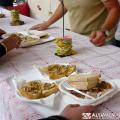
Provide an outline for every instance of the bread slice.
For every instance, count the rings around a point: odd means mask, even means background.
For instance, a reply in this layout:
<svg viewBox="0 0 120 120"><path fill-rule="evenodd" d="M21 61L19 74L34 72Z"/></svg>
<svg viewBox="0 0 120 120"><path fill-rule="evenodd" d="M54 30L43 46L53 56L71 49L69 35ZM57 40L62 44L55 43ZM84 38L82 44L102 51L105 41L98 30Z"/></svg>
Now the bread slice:
<svg viewBox="0 0 120 120"><path fill-rule="evenodd" d="M68 79L69 82L71 86L72 86L80 90L88 90L96 86L99 81L100 75L98 74L93 73L91 74L83 74L71 75Z"/></svg>

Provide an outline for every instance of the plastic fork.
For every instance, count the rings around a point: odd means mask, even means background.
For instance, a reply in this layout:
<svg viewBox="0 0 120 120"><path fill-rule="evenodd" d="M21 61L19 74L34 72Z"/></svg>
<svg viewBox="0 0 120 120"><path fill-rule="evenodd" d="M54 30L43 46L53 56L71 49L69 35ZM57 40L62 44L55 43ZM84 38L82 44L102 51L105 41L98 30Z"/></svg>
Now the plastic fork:
<svg viewBox="0 0 120 120"><path fill-rule="evenodd" d="M91 98L89 99L94 99L95 101L95 98L89 95L84 93L73 87L68 83L66 82L64 82L63 85L67 90L72 90L80 94L85 96L86 97Z"/></svg>

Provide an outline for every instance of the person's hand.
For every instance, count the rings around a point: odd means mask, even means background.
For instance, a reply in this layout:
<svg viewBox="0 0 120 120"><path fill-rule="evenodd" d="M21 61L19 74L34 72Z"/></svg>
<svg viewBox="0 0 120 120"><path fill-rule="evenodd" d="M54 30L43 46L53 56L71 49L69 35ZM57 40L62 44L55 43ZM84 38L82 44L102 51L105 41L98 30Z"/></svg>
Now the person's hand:
<svg viewBox="0 0 120 120"><path fill-rule="evenodd" d="M48 28L50 24L47 22L46 22L32 26L33 27L29 29L33 30L44 30Z"/></svg>
<svg viewBox="0 0 120 120"><path fill-rule="evenodd" d="M0 36L6 33L4 30L0 29Z"/></svg>
<svg viewBox="0 0 120 120"><path fill-rule="evenodd" d="M3 42L7 48L7 51L9 51L15 48L18 48L20 45L21 41L20 36L19 38L16 34L12 34L12 35L3 41Z"/></svg>
<svg viewBox="0 0 120 120"><path fill-rule="evenodd" d="M106 36L104 32L100 31L94 31L96 32L92 32L90 36L90 40L94 45L99 47L104 45L105 44Z"/></svg>
<svg viewBox="0 0 120 120"><path fill-rule="evenodd" d="M82 106L75 104L71 105L68 105L63 111L60 115L70 120L81 120L82 118L82 113L90 113L94 112L95 108L94 106Z"/></svg>

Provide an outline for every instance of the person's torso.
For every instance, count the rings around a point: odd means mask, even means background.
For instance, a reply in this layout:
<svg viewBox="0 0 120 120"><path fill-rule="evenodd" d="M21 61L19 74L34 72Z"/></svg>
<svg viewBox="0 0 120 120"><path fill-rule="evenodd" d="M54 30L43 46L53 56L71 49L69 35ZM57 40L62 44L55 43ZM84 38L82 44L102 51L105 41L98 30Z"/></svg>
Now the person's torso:
<svg viewBox="0 0 120 120"><path fill-rule="evenodd" d="M72 31L76 32L81 34L88 35L93 31L100 29L104 22L106 18L108 13L107 10L101 0L63 0L64 2L64 4L68 11L70 20L71 28Z"/></svg>

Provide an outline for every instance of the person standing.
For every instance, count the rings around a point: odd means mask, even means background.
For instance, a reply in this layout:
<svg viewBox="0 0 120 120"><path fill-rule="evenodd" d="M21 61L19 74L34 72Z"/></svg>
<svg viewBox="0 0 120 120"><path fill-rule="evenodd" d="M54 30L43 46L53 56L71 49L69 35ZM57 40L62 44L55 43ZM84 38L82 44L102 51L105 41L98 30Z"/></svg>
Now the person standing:
<svg viewBox="0 0 120 120"><path fill-rule="evenodd" d="M120 9L119 5L118 0L60 0L64 2L63 3L62 5L62 2L60 3L57 9L51 18L45 22L41 24L34 25L31 29L42 30L47 29L50 25L54 23L58 20L63 16L63 5L64 3L64 14L68 12L70 21L71 29L71 31L84 35L86 35L90 37L90 40L94 45L99 46L103 46L106 42L107 41L111 40L114 37L116 26L117 23L120 15Z"/></svg>

